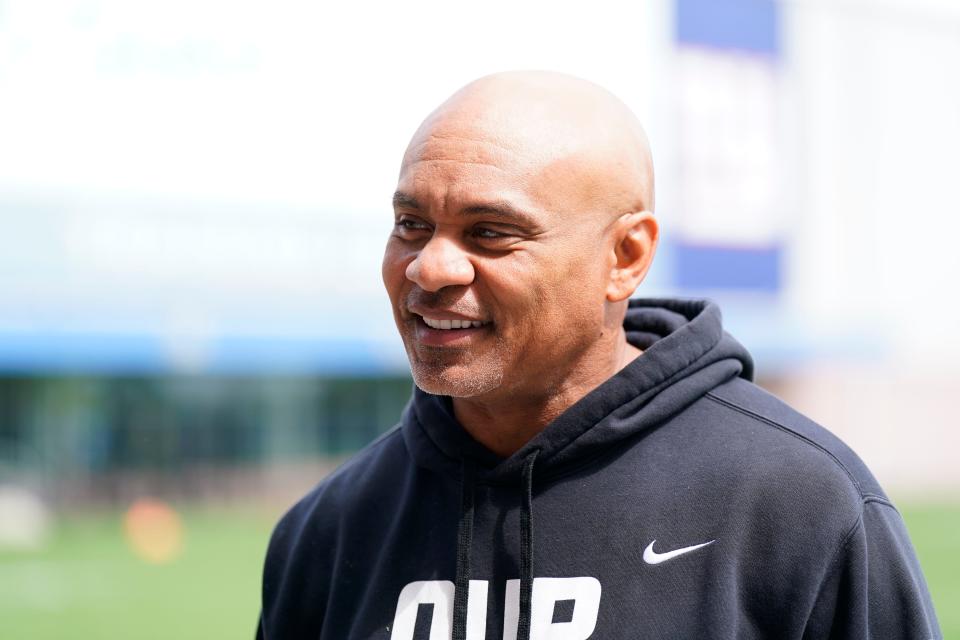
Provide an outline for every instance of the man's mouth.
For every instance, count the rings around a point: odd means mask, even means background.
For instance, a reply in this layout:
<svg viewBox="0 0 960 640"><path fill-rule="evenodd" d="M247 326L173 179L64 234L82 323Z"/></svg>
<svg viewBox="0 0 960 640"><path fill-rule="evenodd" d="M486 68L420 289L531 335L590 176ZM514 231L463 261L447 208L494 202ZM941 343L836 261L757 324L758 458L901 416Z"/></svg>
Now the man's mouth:
<svg viewBox="0 0 960 640"><path fill-rule="evenodd" d="M458 319L437 319L424 316L420 316L423 321L429 328L443 330L478 328L488 323L480 320Z"/></svg>
<svg viewBox="0 0 960 640"><path fill-rule="evenodd" d="M424 346L433 347L466 347L486 335L493 322L466 318L439 318L415 314L416 322L415 334L417 342Z"/></svg>

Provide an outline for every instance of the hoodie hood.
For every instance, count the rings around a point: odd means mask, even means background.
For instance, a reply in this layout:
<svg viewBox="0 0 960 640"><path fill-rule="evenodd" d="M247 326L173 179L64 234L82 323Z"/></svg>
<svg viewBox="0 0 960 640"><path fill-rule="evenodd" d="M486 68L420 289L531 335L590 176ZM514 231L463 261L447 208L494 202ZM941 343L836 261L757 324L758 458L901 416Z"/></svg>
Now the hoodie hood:
<svg viewBox="0 0 960 640"><path fill-rule="evenodd" d="M537 477L542 479L587 462L617 443L659 424L717 386L737 376L751 380L753 373L752 359L744 347L722 329L720 308L712 301L673 299L635 299L630 301L624 323L627 340L644 353L570 407L523 447L508 458L501 458L473 439L455 419L450 397L433 395L416 388L402 418L402 434L408 449L418 465L459 479L465 459L475 466L476 480L493 484L513 484L519 481L525 462L533 452L537 452Z"/></svg>

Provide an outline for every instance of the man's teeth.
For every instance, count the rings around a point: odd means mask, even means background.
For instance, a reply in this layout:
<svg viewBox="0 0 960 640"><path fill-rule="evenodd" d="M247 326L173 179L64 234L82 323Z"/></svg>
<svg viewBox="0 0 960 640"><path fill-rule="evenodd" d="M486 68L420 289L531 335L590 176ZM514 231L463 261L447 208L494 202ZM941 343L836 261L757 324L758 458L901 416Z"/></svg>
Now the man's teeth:
<svg viewBox="0 0 960 640"><path fill-rule="evenodd" d="M426 317L422 317L425 324L432 328L445 330L454 329L459 329L474 328L482 326L485 323L482 321L434 319Z"/></svg>

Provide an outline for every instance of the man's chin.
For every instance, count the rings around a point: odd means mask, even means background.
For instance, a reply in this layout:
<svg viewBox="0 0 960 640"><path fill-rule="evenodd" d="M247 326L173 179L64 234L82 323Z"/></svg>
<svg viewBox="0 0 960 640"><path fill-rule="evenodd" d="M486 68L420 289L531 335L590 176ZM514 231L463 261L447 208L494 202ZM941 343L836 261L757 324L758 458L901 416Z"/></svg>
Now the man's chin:
<svg viewBox="0 0 960 640"><path fill-rule="evenodd" d="M411 368L415 384L423 391L436 395L465 398L478 396L493 390L500 386L502 379L502 371L477 367L440 367L413 363Z"/></svg>

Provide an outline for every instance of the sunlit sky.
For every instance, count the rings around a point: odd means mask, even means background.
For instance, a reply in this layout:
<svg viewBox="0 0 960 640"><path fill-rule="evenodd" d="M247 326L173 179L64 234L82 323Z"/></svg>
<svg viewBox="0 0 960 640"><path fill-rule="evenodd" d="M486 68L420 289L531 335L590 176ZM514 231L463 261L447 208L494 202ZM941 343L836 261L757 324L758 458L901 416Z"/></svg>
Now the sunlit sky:
<svg viewBox="0 0 960 640"><path fill-rule="evenodd" d="M779 3L782 48L774 59L739 57L708 49L681 51L674 40L673 2L492 2L467 6L440 2L359 3L76 0L60 2L0 2L0 342L29 351L63 332L161 335L184 360L202 364L208 341L215 336L320 336L380 341L402 360L379 279L379 256L389 225L389 205L403 148L422 118L450 93L474 77L503 69L548 68L586 77L610 89L633 108L649 131L657 169L658 212L666 232L707 244L782 246L783 284L775 297L724 300L731 324L752 348L784 344L809 354L878 349L938 362L951 337L946 329L915 331L915 308L935 298L957 313L960 303L944 293L960 271L954 239L960 230L960 198L953 186L960 135L960 5L950 0ZM664 252L640 294L670 293L670 256ZM711 118L740 127L727 140Z"/></svg>
<svg viewBox="0 0 960 640"><path fill-rule="evenodd" d="M422 117L455 88L478 75L508 68L556 68L583 73L610 87L641 112L648 111L651 64L656 43L648 9L612 8L601 32L596 7L574 6L564 10L547 3L486 3L474 13L439 2L414 9L408 2L379 4L295 2L266 3L82 1L61 3L61 10L52 12L49 3L7 2L0 14L0 74L4 95L0 133L5 149L0 158L0 180L13 187L59 187L308 203L361 210L382 209L393 188L402 148ZM661 29L660 40L669 39L669 30Z"/></svg>

